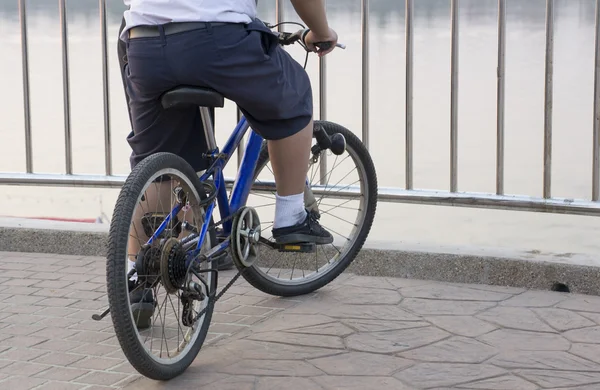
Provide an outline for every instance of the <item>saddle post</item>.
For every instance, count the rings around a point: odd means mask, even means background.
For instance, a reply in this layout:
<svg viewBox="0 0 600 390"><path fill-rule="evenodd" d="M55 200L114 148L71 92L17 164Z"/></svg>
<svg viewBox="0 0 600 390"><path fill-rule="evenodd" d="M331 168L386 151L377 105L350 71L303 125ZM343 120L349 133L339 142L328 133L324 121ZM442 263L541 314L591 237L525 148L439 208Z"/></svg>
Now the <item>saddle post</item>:
<svg viewBox="0 0 600 390"><path fill-rule="evenodd" d="M204 106L199 108L200 110L202 120L207 144L209 151L213 151L217 148L213 126L213 122L212 122L209 108Z"/></svg>

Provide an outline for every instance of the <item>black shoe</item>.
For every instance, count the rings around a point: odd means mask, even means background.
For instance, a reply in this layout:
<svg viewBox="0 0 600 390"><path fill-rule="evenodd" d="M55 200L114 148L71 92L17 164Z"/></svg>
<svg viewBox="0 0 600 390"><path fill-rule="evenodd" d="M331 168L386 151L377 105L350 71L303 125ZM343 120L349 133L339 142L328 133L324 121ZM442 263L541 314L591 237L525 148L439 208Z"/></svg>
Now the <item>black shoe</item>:
<svg viewBox="0 0 600 390"><path fill-rule="evenodd" d="M222 271L229 270L235 268L234 265L233 261L230 254L227 251L225 254L220 257L217 261L217 269L218 271Z"/></svg>
<svg viewBox="0 0 600 390"><path fill-rule="evenodd" d="M333 242L333 236L319 224L317 216L313 213L307 211L306 219L300 224L288 227L273 229L272 231L273 237L278 244L309 243L313 243L319 245L328 244Z"/></svg>
<svg viewBox="0 0 600 390"><path fill-rule="evenodd" d="M140 288L138 283L130 280L128 284L128 288L130 292L130 297L131 309L134 321L138 329L145 329L151 327L151 319L155 310L156 304L153 294L153 290L149 288Z"/></svg>
<svg viewBox="0 0 600 390"><path fill-rule="evenodd" d="M217 260L217 270L222 271L229 270L235 268L232 258L229 252L226 252L220 256ZM218 228L216 230L217 238L217 242L220 244L227 239L223 235L223 230Z"/></svg>

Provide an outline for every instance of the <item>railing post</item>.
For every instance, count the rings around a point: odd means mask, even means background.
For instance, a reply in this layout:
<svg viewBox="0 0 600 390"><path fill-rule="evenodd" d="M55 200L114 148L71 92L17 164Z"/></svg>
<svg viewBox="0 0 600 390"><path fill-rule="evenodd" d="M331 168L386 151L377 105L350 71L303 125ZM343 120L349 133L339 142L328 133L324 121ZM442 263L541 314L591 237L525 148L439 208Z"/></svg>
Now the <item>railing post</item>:
<svg viewBox="0 0 600 390"><path fill-rule="evenodd" d="M320 120L325 121L327 117L326 102L326 60L324 56L319 59L319 87L320 101L319 99L320 111L319 109ZM325 151L320 153L319 163L320 163L319 170L320 168L320 183L324 185L327 181L327 155Z"/></svg>
<svg viewBox="0 0 600 390"><path fill-rule="evenodd" d="M108 59L107 36L107 25L106 4L106 0L99 0L100 23L101 31L102 61L103 94L104 112L104 127L105 149L105 171L107 176L112 175L112 161L111 138L109 90L109 76Z"/></svg>
<svg viewBox="0 0 600 390"><path fill-rule="evenodd" d="M275 19L276 24L282 23L284 11L283 13L283 7L282 0L276 0L275 2L276 6L275 13L276 21ZM283 30L282 25L278 25L276 29L280 32Z"/></svg>
<svg viewBox="0 0 600 390"><path fill-rule="evenodd" d="M326 92L327 94L326 83L326 57L319 57L319 114L320 120L325 121L327 117L327 99ZM323 185L327 183L327 153L324 151L320 153L319 163L320 183ZM326 7L326 0L324 0L325 5Z"/></svg>
<svg viewBox="0 0 600 390"><path fill-rule="evenodd" d="M554 17L554 0L546 0L546 39L545 62L545 91L544 114L544 169L543 192L543 198L551 198L551 173L552 151L552 121L553 99L553 57L554 31L553 27Z"/></svg>
<svg viewBox="0 0 600 390"><path fill-rule="evenodd" d="M593 168L592 201L598 201L600 196L600 0L596 0L595 33L595 55L594 78L594 97L593 104L594 108L593 129Z"/></svg>
<svg viewBox="0 0 600 390"><path fill-rule="evenodd" d="M362 52L362 143L369 149L369 0L361 0L361 30Z"/></svg>
<svg viewBox="0 0 600 390"><path fill-rule="evenodd" d="M31 126L30 96L29 77L28 47L27 28L26 5L26 0L19 0L19 10L21 33L22 66L23 90L24 117L25 139L26 167L27 173L33 173L32 141Z"/></svg>
<svg viewBox="0 0 600 390"><path fill-rule="evenodd" d="M450 137L451 149L450 154L451 158L450 179L450 192L457 192L457 162L458 158L457 151L458 123L458 68L459 64L458 57L459 56L458 49L459 42L458 37L458 16L459 0L451 0L451 87L451 110Z"/></svg>
<svg viewBox="0 0 600 390"><path fill-rule="evenodd" d="M73 174L72 163L72 143L70 117L70 102L69 73L68 50L68 34L67 23L66 0L59 0L60 25L61 27L63 78L63 92L65 139L65 152L66 174Z"/></svg>
<svg viewBox="0 0 600 390"><path fill-rule="evenodd" d="M497 135L496 178L496 195L504 195L504 138L505 96L505 48L506 44L505 39L506 22L505 18L506 14L506 0L498 0L498 38L497 93Z"/></svg>
<svg viewBox="0 0 600 390"><path fill-rule="evenodd" d="M406 79L405 81L406 85L405 112L406 110L405 125L406 129L405 152L406 189L410 191L413 187L413 44L414 40L413 35L413 0L405 0L405 47Z"/></svg>

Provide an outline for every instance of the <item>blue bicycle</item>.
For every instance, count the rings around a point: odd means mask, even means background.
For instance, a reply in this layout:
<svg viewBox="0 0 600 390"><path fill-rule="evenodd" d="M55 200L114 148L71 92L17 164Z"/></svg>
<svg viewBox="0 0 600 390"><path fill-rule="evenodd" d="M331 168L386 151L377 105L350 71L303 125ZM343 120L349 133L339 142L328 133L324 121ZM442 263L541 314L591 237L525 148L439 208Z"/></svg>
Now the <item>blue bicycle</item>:
<svg viewBox="0 0 600 390"><path fill-rule="evenodd" d="M117 337L128 360L139 373L152 379L167 380L181 374L193 361L206 340L215 304L240 275L259 290L277 296L295 296L310 293L328 284L348 267L364 244L374 219L377 201L377 176L371 157L361 141L349 130L335 123L323 121L314 121L314 141L308 161L309 167L305 190L305 206L336 237L332 244L317 246L311 244L277 245L269 235L275 201L275 188L266 141L250 129L240 166L231 188L225 180L223 171L250 128L243 116L222 149L216 145L209 108L224 107L224 98L215 91L203 88L182 86L163 94L162 103L166 109L186 105L199 106L210 152L204 154L211 166L204 172L195 172L187 162L174 154L158 153L143 160L128 176L117 200L110 228L107 261L107 289L109 308L98 319L110 312ZM218 260L230 255L239 273L217 294ZM299 33L280 33L280 43L285 46L302 40Z"/></svg>

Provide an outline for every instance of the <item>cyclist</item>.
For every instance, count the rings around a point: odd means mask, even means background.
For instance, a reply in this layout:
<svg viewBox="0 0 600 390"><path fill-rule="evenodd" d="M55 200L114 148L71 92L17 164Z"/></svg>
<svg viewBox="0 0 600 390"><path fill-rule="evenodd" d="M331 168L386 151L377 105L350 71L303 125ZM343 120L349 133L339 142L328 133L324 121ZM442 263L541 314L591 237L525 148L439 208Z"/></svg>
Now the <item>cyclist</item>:
<svg viewBox="0 0 600 390"><path fill-rule="evenodd" d="M255 0L123 0L130 8L124 13L125 25L119 37L126 45L128 64L123 68L133 131L127 139L132 151L130 162L132 167L151 154L158 152L172 152L185 159L197 172L206 169L206 163L201 156L206 147L197 108L163 110L159 99L163 93L179 85L185 84L212 88L237 104L253 129L268 141L269 154L276 182L276 198L273 237L278 243L292 243L305 242L324 244L333 242L333 236L321 226L316 217L305 209L303 196L313 130L313 99L310 81L305 69L277 44L277 36L256 17L257 9ZM303 39L309 50L325 55L335 48L337 34L328 25L323 0L290 0L296 12L310 30ZM319 42L331 42L328 50L320 50L314 45ZM151 194L147 194L147 205L157 205ZM134 241L128 253L137 253L139 249ZM136 231L143 231L140 224Z"/></svg>

